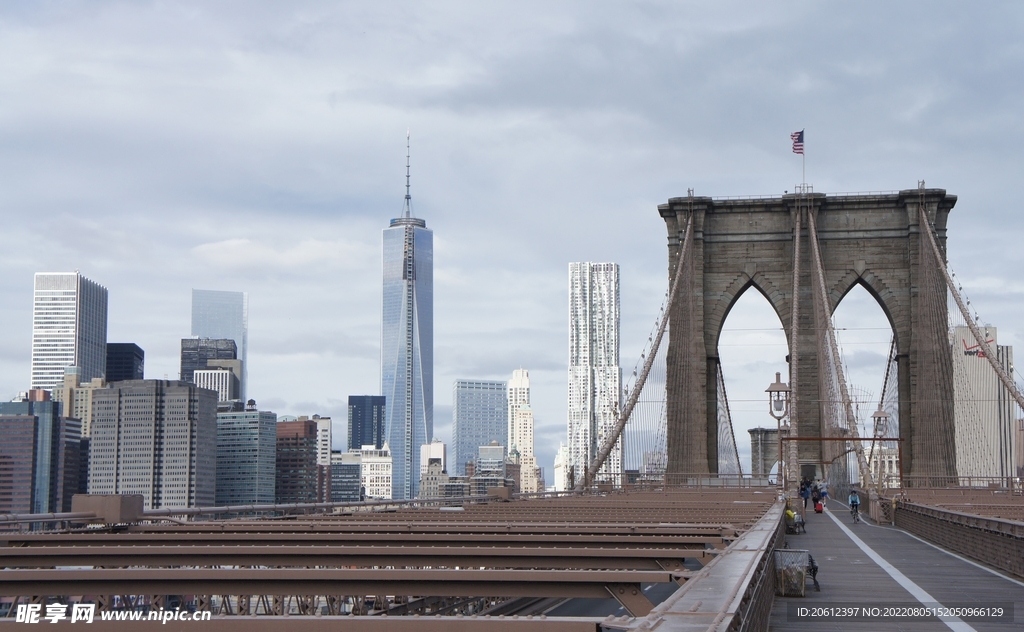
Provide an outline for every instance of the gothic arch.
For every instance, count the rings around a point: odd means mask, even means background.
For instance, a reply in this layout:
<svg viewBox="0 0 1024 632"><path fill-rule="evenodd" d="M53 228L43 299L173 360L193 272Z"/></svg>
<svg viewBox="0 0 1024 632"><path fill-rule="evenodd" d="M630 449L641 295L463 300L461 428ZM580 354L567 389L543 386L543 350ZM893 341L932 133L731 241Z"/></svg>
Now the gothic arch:
<svg viewBox="0 0 1024 632"><path fill-rule="evenodd" d="M721 299L717 301L709 321L709 333L707 342L709 350L714 350L716 355L723 327L732 309L741 297L752 288L759 292L769 303L781 323L785 323L788 315L788 304L785 294L776 287L772 280L762 273L756 272L752 276L747 272L743 272L735 277L722 293ZM787 340L789 336L787 328Z"/></svg>
<svg viewBox="0 0 1024 632"><path fill-rule="evenodd" d="M814 218L830 307L834 310L854 285L862 284L881 307L897 337L901 425L906 471L913 475L955 475L955 463L935 450L932 443L952 432L952 401L939 400L933 394L953 392L941 364L950 360L942 316L946 313L945 297L922 292L922 266L933 264L920 255L925 246L919 224L920 200L944 251L947 218L957 199L940 189L910 190L889 194L787 196L749 199L673 198L658 208L668 227L670 275L675 272L679 247L689 220L693 223L691 278L685 282L686 294L678 294L670 310L672 325L669 330L667 401L668 415L668 471L684 473L716 472L717 400L717 347L723 324L737 299L753 285L766 298L783 324L793 359L800 364L794 387L801 394L794 414L799 435L810 437L822 435L816 350L819 333L815 328L808 221ZM802 465L821 462L821 442L800 442L799 457ZM797 297L793 295L796 238L800 240L800 271ZM794 305L800 306L795 331L792 319ZM803 229L794 236L798 215Z"/></svg>

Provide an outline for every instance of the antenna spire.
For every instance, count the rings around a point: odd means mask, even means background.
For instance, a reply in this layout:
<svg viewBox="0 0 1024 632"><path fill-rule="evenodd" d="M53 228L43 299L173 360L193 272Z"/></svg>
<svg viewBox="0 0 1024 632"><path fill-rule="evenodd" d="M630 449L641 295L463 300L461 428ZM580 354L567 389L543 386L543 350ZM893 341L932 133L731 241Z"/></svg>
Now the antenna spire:
<svg viewBox="0 0 1024 632"><path fill-rule="evenodd" d="M411 205L410 182L410 137L411 135L409 130L407 130L407 162L406 166L407 170L406 177L406 190L404 210L404 217L411 217Z"/></svg>

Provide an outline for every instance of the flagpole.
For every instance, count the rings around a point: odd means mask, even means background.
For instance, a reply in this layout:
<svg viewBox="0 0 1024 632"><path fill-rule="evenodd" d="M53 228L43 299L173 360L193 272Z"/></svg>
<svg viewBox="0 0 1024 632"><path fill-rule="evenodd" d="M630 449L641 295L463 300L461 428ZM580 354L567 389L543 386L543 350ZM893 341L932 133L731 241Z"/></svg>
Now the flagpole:
<svg viewBox="0 0 1024 632"><path fill-rule="evenodd" d="M802 192L806 193L806 155L804 137L804 130L800 130L799 132L793 132L790 136L792 143L792 147L793 153L797 153L801 154L802 174L801 172L802 180L800 186Z"/></svg>

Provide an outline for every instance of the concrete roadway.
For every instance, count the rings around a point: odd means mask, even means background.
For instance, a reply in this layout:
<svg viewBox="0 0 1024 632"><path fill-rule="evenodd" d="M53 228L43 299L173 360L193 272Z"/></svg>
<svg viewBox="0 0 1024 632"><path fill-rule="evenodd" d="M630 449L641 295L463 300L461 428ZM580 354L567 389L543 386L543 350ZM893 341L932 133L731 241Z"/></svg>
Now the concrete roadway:
<svg viewBox="0 0 1024 632"><path fill-rule="evenodd" d="M854 525L847 506L831 498L823 515L807 511L807 534L787 535L788 548L809 550L820 568L818 575L821 591L816 593L809 582L806 597L776 598L769 629L777 632L848 630L863 632L878 630L922 631L953 630L959 632L1018 631L1024 629L1024 582L939 548L896 528L874 525L865 519ZM859 621L838 619L809 621L790 616L789 608L798 606L832 608L839 606L863 607L902 604L909 606L935 605L936 601L944 607L971 606L1013 606L1013 619L1001 622L976 619L960 619L913 621L897 616L881 616Z"/></svg>

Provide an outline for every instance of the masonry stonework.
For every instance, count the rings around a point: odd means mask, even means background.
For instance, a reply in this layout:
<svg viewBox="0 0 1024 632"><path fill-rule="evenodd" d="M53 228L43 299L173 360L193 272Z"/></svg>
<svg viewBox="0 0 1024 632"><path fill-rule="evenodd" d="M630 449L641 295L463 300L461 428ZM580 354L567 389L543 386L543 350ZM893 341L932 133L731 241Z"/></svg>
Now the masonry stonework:
<svg viewBox="0 0 1024 632"><path fill-rule="evenodd" d="M670 310L671 322L667 355L668 473L717 473L717 388L718 344L722 326L736 300L751 287L764 294L783 324L791 354L799 364L795 418L797 437L821 437L824 433L819 388L817 344L811 285L812 261L805 216L802 222L798 327L792 332L794 227L801 201L796 194L779 197L742 199L673 198L658 207L668 229L670 277L674 275L687 221L692 212L694 237L685 279ZM893 328L897 345L900 433L903 440L904 472L910 475L954 476L952 376L947 329L946 295L934 285L938 270L918 223L919 189L889 194L837 195L811 194L803 200L803 213L814 213L831 312L855 285L860 284L878 301ZM925 209L945 258L946 221L957 198L941 189L925 190ZM798 457L804 472L809 465L821 473L823 446L819 441L799 441Z"/></svg>

